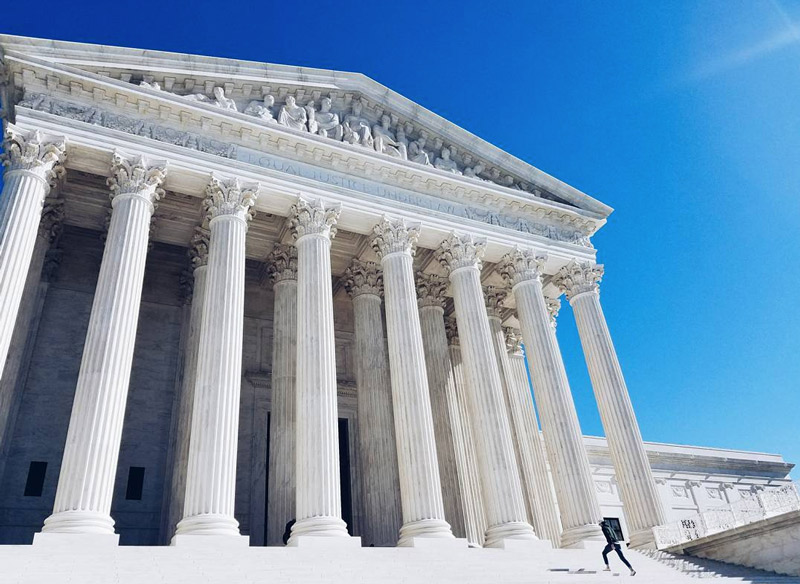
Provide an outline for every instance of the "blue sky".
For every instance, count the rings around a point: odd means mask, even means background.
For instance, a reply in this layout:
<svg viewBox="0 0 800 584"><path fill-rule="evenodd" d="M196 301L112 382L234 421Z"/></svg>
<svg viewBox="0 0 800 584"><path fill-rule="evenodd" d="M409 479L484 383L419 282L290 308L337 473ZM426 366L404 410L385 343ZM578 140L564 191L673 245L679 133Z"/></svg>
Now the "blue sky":
<svg viewBox="0 0 800 584"><path fill-rule="evenodd" d="M646 440L780 452L790 461L800 462L798 415L800 411L800 243L800 3L786 0L623 2L514 2L465 0L457 3L193 2L191 10L166 3L66 3L41 0L34 9L24 3L6 3L0 31L31 36L167 50L361 72L617 209L594 241L606 269L601 298ZM603 434L570 308L564 307L558 331L584 433Z"/></svg>

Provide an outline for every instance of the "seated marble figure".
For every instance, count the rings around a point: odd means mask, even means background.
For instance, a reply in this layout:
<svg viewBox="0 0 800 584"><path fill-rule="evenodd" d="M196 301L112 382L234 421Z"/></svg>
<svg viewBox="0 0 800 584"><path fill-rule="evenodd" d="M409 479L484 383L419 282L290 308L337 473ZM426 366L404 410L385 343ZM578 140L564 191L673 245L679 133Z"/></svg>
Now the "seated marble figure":
<svg viewBox="0 0 800 584"><path fill-rule="evenodd" d="M451 153L448 148L442 148L440 157L437 157L434 163L434 167L441 170L458 174L462 174L456 162L450 158Z"/></svg>
<svg viewBox="0 0 800 584"><path fill-rule="evenodd" d="M373 147L373 139L369 122L366 118L362 116L363 104L359 101L353 101L351 113L345 116L343 123L343 135L344 141L353 144L358 144L362 146L369 147Z"/></svg>
<svg viewBox="0 0 800 584"><path fill-rule="evenodd" d="M255 100L250 102L244 111L244 113L264 120L270 122L275 122L275 121L272 111L275 101L275 97L270 94L266 94L262 101Z"/></svg>
<svg viewBox="0 0 800 584"><path fill-rule="evenodd" d="M308 117L307 110L303 107L296 104L296 100L294 96L290 95L286 97L285 103L281 108L279 112L277 122L282 125L298 130L307 131L307 125Z"/></svg>
<svg viewBox="0 0 800 584"><path fill-rule="evenodd" d="M372 135L373 133L373 143L375 151L406 160L408 157L407 146L402 142L397 140L394 134L390 128L391 117L385 114L381 118L381 123L373 126ZM401 127L397 133L402 133L404 139L404 133Z"/></svg>

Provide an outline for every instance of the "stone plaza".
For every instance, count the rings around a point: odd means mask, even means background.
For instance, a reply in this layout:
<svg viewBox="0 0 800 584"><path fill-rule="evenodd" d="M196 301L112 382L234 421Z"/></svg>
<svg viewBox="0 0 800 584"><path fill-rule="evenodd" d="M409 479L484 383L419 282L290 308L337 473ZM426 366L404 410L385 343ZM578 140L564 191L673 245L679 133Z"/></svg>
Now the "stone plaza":
<svg viewBox="0 0 800 584"><path fill-rule="evenodd" d="M8 560L13 581L59 581L60 570L41 568L40 558L70 559L73 578L87 582L111 569L119 581L227 581L224 562L234 562L240 579L273 576L287 582L383 580L379 566L396 566L396 581L427 581L423 563L434 561L434 581L563 581L598 558L605 541L597 523L608 518L633 549L654 550L654 528L789 485L792 466L777 455L644 442L601 304L603 269L591 240L613 209L359 74L0 35L5 170L0 214L0 543L19 554ZM571 306L606 438L583 436L555 330L563 303ZM633 559L670 582L685 577L641 553Z"/></svg>

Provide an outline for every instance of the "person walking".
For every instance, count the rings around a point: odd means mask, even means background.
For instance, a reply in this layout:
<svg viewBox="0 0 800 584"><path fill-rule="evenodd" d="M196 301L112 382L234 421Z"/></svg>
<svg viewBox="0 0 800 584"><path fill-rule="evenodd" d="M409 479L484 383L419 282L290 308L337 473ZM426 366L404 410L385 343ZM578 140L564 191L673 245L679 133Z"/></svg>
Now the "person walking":
<svg viewBox="0 0 800 584"><path fill-rule="evenodd" d="M617 554L623 563L627 566L630 571L631 576L635 576L636 572L623 554L617 537L609 522L604 519L599 524L607 541L607 544L603 550L602 554L605 565L604 571L610 571L608 559L608 553L614 550Z"/></svg>

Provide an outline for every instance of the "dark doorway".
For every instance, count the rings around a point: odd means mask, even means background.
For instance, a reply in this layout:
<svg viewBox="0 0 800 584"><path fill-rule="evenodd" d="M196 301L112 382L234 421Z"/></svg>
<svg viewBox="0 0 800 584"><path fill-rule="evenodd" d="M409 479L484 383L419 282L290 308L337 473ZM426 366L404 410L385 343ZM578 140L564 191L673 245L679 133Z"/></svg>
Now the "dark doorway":
<svg viewBox="0 0 800 584"><path fill-rule="evenodd" d="M349 420L345 418L338 418L340 469L340 483L342 518L346 523L348 531L352 536L352 491L349 430ZM267 438L266 461L267 477L265 489L264 541L266 546L267 538L267 530L270 504L269 499L269 466L270 440L271 436L270 427L271 418L268 412L267 417Z"/></svg>
<svg viewBox="0 0 800 584"><path fill-rule="evenodd" d="M264 524L263 545L266 546L268 541L267 537L269 512L269 480L270 458L270 445L271 433L270 428L271 414L269 411L267 415L266 462L266 468L265 493L264 498L265 502L264 511Z"/></svg>
<svg viewBox="0 0 800 584"><path fill-rule="evenodd" d="M352 536L352 506L351 475L349 429L349 421L345 418L339 418L338 422L339 436L340 478L341 501L342 519L346 522L348 533Z"/></svg>

